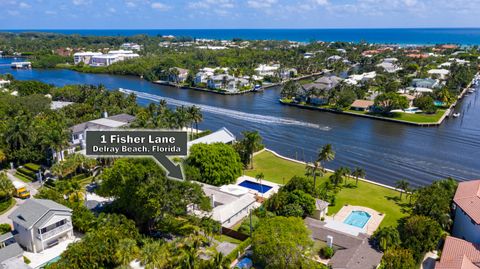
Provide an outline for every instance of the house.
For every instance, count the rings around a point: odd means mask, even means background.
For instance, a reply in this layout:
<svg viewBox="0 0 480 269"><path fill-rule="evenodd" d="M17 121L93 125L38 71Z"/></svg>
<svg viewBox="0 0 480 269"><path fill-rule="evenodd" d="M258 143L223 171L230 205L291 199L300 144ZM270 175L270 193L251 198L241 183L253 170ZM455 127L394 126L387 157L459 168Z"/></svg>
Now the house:
<svg viewBox="0 0 480 269"><path fill-rule="evenodd" d="M348 76L350 77L344 81L344 82L352 85L356 85L361 82L366 82L372 80L376 77L376 73L374 70L373 72L364 73L362 74Z"/></svg>
<svg viewBox="0 0 480 269"><path fill-rule="evenodd" d="M175 73L176 74L170 74L168 78L168 80L176 83L180 83L185 82L188 76L190 70L177 67L175 67L171 69L171 71L176 70Z"/></svg>
<svg viewBox="0 0 480 269"><path fill-rule="evenodd" d="M376 268L380 265L383 254L370 244L369 235L362 233L356 236L331 229L325 226L325 222L315 219L307 217L305 221L308 228L312 233L313 239L326 242L328 246L333 247L336 249L333 257L328 262L329 268L338 269L367 269Z"/></svg>
<svg viewBox="0 0 480 269"><path fill-rule="evenodd" d="M222 143L227 144L231 144L236 141L236 137L226 128L224 127L212 133L194 140L188 142L187 146L189 148L193 145L202 143L205 144Z"/></svg>
<svg viewBox="0 0 480 269"><path fill-rule="evenodd" d="M280 66L278 65L270 65L263 64L259 65L255 70L255 71L257 75L265 77L266 76L276 76L278 75L277 72Z"/></svg>
<svg viewBox="0 0 480 269"><path fill-rule="evenodd" d="M135 43L125 43L121 45L120 48L126 50L134 50L138 51L142 49L142 46Z"/></svg>
<svg viewBox="0 0 480 269"><path fill-rule="evenodd" d="M74 54L74 64L77 65L81 63L83 63L89 65L92 63L91 61L93 57L102 55L102 53L100 52L93 52L89 51L87 52L78 52Z"/></svg>
<svg viewBox="0 0 480 269"><path fill-rule="evenodd" d="M312 217L316 219L320 220L323 218L325 218L328 212L328 209L329 203L325 201L319 199L315 199L315 209L313 212Z"/></svg>
<svg viewBox="0 0 480 269"><path fill-rule="evenodd" d="M283 79L287 79L295 77L299 74L298 73L297 69L293 68L285 68L287 69L282 69L280 72L280 77Z"/></svg>
<svg viewBox="0 0 480 269"><path fill-rule="evenodd" d="M111 129L116 128L125 127L131 124L135 120L135 116L127 114L119 114L109 117L105 111L103 118L98 119L78 124L70 128L71 134L71 138L70 143L76 146L80 145L80 146L84 145L86 136L85 135L86 130L98 130Z"/></svg>
<svg viewBox="0 0 480 269"><path fill-rule="evenodd" d="M437 76L441 79L444 80L450 73L450 71L446 69L432 69L428 71L428 74Z"/></svg>
<svg viewBox="0 0 480 269"><path fill-rule="evenodd" d="M404 93L399 95L402 96L406 98L409 103L409 107L412 107L413 105L413 101L415 100L415 96L408 94Z"/></svg>
<svg viewBox="0 0 480 269"><path fill-rule="evenodd" d="M62 205L50 200L42 199L28 199L8 216L13 222L15 240L24 248L30 252L39 253L57 244L62 241L73 237L73 229L71 217L72 215L72 210Z"/></svg>
<svg viewBox="0 0 480 269"><path fill-rule="evenodd" d="M219 74L221 75L217 75L210 77L207 81L207 87L213 89L222 89L229 92L235 92L239 90L241 88L249 85L249 84L248 80L241 78L237 78L233 76L226 74Z"/></svg>
<svg viewBox="0 0 480 269"><path fill-rule="evenodd" d="M480 244L480 180L473 180L459 183L453 202L455 211L455 215L453 227L453 236L460 238L472 243Z"/></svg>
<svg viewBox="0 0 480 269"><path fill-rule="evenodd" d="M5 86L10 84L10 81L8 80L4 80L0 78L0 89L5 88Z"/></svg>
<svg viewBox="0 0 480 269"><path fill-rule="evenodd" d="M201 183L202 189L206 196L210 198L212 208L212 212L203 212L195 205L190 205L188 208L188 212L199 216L209 216L213 219L221 223L222 226L227 227L231 227L233 226L248 215L251 209L256 208L258 204L256 202L255 194L251 193L248 188L236 185L226 185L219 187L209 185L207 184Z"/></svg>
<svg viewBox="0 0 480 269"><path fill-rule="evenodd" d="M69 143L69 147L59 152L53 152L52 154L54 159L56 159L60 161L64 159L66 154L74 153L78 149L85 149L86 130L101 130L117 128L125 127L130 125L135 119L135 117L127 114L120 114L108 117L108 115L105 111L103 118L98 119L78 124L70 128L71 135Z"/></svg>
<svg viewBox="0 0 480 269"><path fill-rule="evenodd" d="M435 269L480 269L480 245L471 243L461 239L449 236L445 240L444 246L441 254L440 261L437 261L435 265Z"/></svg>
<svg viewBox="0 0 480 269"><path fill-rule="evenodd" d="M107 53L108 54L104 54L96 55L91 57L90 65L95 67L102 66L108 66L114 63L135 58L140 57L139 55L135 53L131 50L112 50Z"/></svg>
<svg viewBox="0 0 480 269"><path fill-rule="evenodd" d="M0 235L0 269L15 268L28 268L23 260L23 255L24 251L15 240L14 235L10 232ZM12 267L11 264L16 265L21 265L24 267Z"/></svg>
<svg viewBox="0 0 480 269"><path fill-rule="evenodd" d="M374 102L370 100L355 100L351 105L350 109L358 111L366 111L370 110L370 109L374 104Z"/></svg>
<svg viewBox="0 0 480 269"><path fill-rule="evenodd" d="M436 88L439 84L438 80L433 79L429 78L416 78L412 80L412 87L417 88L424 88L431 89Z"/></svg>
<svg viewBox="0 0 480 269"><path fill-rule="evenodd" d="M328 75L330 76L325 76L320 78L316 80L312 83L309 83L301 86L305 89L303 90L309 91L313 89L330 91L328 90L330 90L337 86L342 80L342 78L332 75Z"/></svg>
<svg viewBox="0 0 480 269"><path fill-rule="evenodd" d="M383 68L387 73L394 73L401 70L403 69L396 64L396 62L399 60L395 58L385 58L382 63L378 64L377 63L377 67Z"/></svg>

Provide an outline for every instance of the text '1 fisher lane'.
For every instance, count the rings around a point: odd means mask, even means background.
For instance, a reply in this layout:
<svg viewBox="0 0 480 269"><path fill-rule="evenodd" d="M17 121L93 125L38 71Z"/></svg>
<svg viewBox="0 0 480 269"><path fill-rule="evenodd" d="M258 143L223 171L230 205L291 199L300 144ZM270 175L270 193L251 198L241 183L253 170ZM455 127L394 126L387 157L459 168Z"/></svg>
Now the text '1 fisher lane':
<svg viewBox="0 0 480 269"><path fill-rule="evenodd" d="M98 157L141 157L152 156L166 171L167 177L179 180L184 180L183 172L180 164L174 164L168 157L179 157L188 155L187 144L188 140L186 132L148 130L138 131L130 130L86 130L86 155Z"/></svg>

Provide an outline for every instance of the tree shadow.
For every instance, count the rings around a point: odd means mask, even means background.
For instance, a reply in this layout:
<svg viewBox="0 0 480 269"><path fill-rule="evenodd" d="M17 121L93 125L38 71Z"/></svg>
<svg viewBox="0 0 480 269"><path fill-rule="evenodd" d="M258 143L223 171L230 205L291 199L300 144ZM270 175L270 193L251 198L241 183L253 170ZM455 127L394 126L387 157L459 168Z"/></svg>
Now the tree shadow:
<svg viewBox="0 0 480 269"><path fill-rule="evenodd" d="M399 196L383 196L389 201L394 201L396 205L398 205L399 206L402 213L406 214L411 212L412 208L412 204L411 204L409 199L404 197L403 196L401 200Z"/></svg>

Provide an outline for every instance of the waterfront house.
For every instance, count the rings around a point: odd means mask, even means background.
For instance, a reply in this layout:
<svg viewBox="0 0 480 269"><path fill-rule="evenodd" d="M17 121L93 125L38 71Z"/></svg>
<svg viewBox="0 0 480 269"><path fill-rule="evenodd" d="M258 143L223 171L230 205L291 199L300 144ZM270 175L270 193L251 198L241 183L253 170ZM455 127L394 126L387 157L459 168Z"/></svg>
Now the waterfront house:
<svg viewBox="0 0 480 269"><path fill-rule="evenodd" d="M139 55L130 50L112 50L105 54L96 55L91 57L90 65L95 67L104 66L108 66L117 62L132 59L139 57Z"/></svg>
<svg viewBox="0 0 480 269"><path fill-rule="evenodd" d="M210 77L207 81L207 87L213 89L221 89L230 92L236 92L240 90L240 89L249 85L249 81L248 80L243 78L239 78L226 74L219 74L221 75L217 75Z"/></svg>
<svg viewBox="0 0 480 269"><path fill-rule="evenodd" d="M370 109L374 104L374 102L370 100L355 100L351 105L350 109L352 110L361 111L366 111L370 110Z"/></svg>
<svg viewBox="0 0 480 269"><path fill-rule="evenodd" d="M197 144L209 144L218 143L231 144L235 142L237 138L226 128L224 127L212 133L188 142L187 146L189 148L194 145Z"/></svg>
<svg viewBox="0 0 480 269"><path fill-rule="evenodd" d="M29 252L38 253L56 245L60 242L69 239L73 238L73 227L71 218L72 214L72 210L62 205L50 200L42 199L28 199L8 216L13 222L15 240L24 248Z"/></svg>
<svg viewBox="0 0 480 269"><path fill-rule="evenodd" d="M445 240L444 246L441 255L440 260L435 263L435 269L480 269L480 244L474 244L458 238L447 236Z"/></svg>
<svg viewBox="0 0 480 269"><path fill-rule="evenodd" d="M187 77L188 77L189 71L188 69L178 68L180 67L175 67L170 69L171 73L168 77L168 80L172 82L178 83L182 83L186 81Z"/></svg>
<svg viewBox="0 0 480 269"><path fill-rule="evenodd" d="M65 158L65 154L71 154L80 149L85 149L86 131L89 130L102 130L109 129L126 127L130 125L135 119L135 117L127 114L120 114L108 117L108 113L104 112L103 115L105 117L98 119L78 124L70 128L71 135L69 143L69 147L59 152L52 152L53 157L59 161L63 160Z"/></svg>
<svg viewBox="0 0 480 269"><path fill-rule="evenodd" d="M327 227L325 222L313 218L308 217L304 220L308 228L312 233L312 239L324 242L329 246L334 248L336 250L332 258L328 262L329 268L338 269L364 269L377 268L380 264L383 254L374 248L370 243L369 237L366 233L361 233L356 236L336 230Z"/></svg>
<svg viewBox="0 0 480 269"><path fill-rule="evenodd" d="M453 236L457 237L476 244L480 244L480 180L474 180L459 183L453 202L455 213L453 228Z"/></svg>
<svg viewBox="0 0 480 269"><path fill-rule="evenodd" d="M0 89L7 87L5 86L11 83L9 82L11 81L7 80L0 79Z"/></svg>
<svg viewBox="0 0 480 269"><path fill-rule="evenodd" d="M11 232L7 232L7 233L0 235L0 269L15 268L28 268L23 260L23 255L24 251L15 240L14 236ZM11 265L17 265L20 267L14 267Z"/></svg>
<svg viewBox="0 0 480 269"><path fill-rule="evenodd" d="M409 107L412 107L413 105L413 101L415 100L415 96L409 94L403 93L399 95L404 97L408 100L409 104Z"/></svg>
<svg viewBox="0 0 480 269"><path fill-rule="evenodd" d="M335 62L339 61L343 59L344 58L338 55L334 55L327 58L328 63L329 62Z"/></svg>
<svg viewBox="0 0 480 269"><path fill-rule="evenodd" d="M226 185L219 187L214 186L203 183L201 183L202 189L206 196L210 198L212 208L212 212L204 212L200 210L197 205L188 205L188 212L200 216L209 216L214 220L218 221L223 227L232 227L248 215L250 210L256 208L259 204L256 203L255 194L251 193L248 188L236 185Z"/></svg>
<svg viewBox="0 0 480 269"><path fill-rule="evenodd" d="M89 51L87 52L78 52L74 54L74 64L76 65L82 63L89 65L91 64L92 57L102 55L102 53L100 52L93 52Z"/></svg>
<svg viewBox="0 0 480 269"><path fill-rule="evenodd" d="M285 68L287 69L282 69L280 72L280 77L283 79L288 79L296 77L298 74L298 73L297 69L293 68Z"/></svg>
<svg viewBox="0 0 480 269"><path fill-rule="evenodd" d="M255 71L257 75L265 77L266 76L278 76L278 72L277 72L280 66L278 65L272 65L260 64L259 67L256 68Z"/></svg>

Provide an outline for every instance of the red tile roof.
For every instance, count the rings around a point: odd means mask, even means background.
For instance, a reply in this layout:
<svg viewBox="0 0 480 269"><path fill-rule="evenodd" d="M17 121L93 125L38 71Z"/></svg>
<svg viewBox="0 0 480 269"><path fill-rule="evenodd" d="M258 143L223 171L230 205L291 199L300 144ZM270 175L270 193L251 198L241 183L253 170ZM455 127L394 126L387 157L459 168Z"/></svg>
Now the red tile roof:
<svg viewBox="0 0 480 269"><path fill-rule="evenodd" d="M480 224L480 180L476 180L472 181L463 182L459 183L456 193L454 197L454 203L458 206L474 220L478 224Z"/></svg>
<svg viewBox="0 0 480 269"><path fill-rule="evenodd" d="M365 108L365 109L369 108L369 107L374 105L374 102L369 100L355 100L351 105L351 107L361 108Z"/></svg>
<svg viewBox="0 0 480 269"><path fill-rule="evenodd" d="M459 239L454 237L448 236L445 241L444 247L442 252L440 261L435 264L435 269L480 269L480 245L476 245L461 239Z"/></svg>

